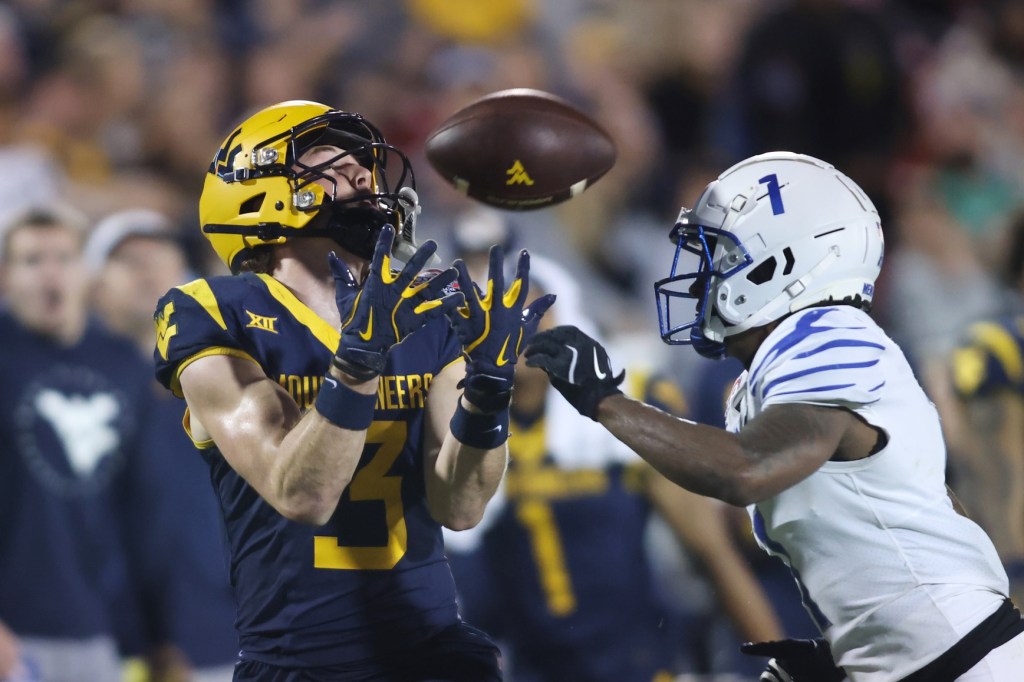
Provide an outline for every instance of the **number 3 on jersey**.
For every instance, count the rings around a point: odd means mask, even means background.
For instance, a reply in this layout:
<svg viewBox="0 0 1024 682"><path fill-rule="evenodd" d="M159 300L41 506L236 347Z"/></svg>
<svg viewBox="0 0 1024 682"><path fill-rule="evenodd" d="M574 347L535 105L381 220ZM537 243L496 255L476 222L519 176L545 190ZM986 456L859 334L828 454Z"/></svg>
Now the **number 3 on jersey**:
<svg viewBox="0 0 1024 682"><path fill-rule="evenodd" d="M388 530L388 542L386 546L374 547L342 546L336 536L314 536L314 568L348 570L387 570L393 568L408 550L408 540L401 491L401 477L387 475L404 446L407 436L407 424L402 421L374 421L368 430L366 441L367 446L379 445L377 451L366 465L359 469L349 485L349 493L351 501L383 500L385 504L385 520Z"/></svg>

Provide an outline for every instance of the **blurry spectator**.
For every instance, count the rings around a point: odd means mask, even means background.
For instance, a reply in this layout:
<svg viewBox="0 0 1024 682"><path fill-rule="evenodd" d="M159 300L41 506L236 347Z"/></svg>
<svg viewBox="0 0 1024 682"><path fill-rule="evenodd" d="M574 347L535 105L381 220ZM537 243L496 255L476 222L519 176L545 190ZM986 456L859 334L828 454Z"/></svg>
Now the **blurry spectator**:
<svg viewBox="0 0 1024 682"><path fill-rule="evenodd" d="M255 42L242 66L244 73L244 107L255 109L274 102L323 95L322 86L332 81L335 64L342 64L340 71L355 71L349 59L342 59L342 55L349 56L350 46L366 28L362 10L354 3L285 3L264 1L252 3L258 11L252 13L263 39ZM294 7L304 5L306 11L295 11ZM302 54L302 59L294 59L295 54ZM270 5L281 8L270 11ZM282 8L293 6L291 12Z"/></svg>
<svg viewBox="0 0 1024 682"><path fill-rule="evenodd" d="M173 224L168 217L148 209L128 209L107 216L97 224L86 242L84 260L95 279L92 294L92 303L106 324L113 330L135 340L142 354L149 355L155 339L152 311L156 301L169 289L189 279L186 257Z"/></svg>
<svg viewBox="0 0 1024 682"><path fill-rule="evenodd" d="M208 469L181 428L182 405L153 381L153 405L145 418L141 454L130 468L132 487L131 542L153 642L165 643L148 654L152 681L226 682L231 679L238 645L233 625L235 604L230 590L217 501L209 485ZM132 338L147 355L157 342L151 313L162 293L190 279L183 250L169 220L161 214L142 209L114 213L98 223L85 247L85 261L94 273L93 301L99 313L112 328Z"/></svg>
<svg viewBox="0 0 1024 682"><path fill-rule="evenodd" d="M512 411L509 470L503 487L503 501L489 510L479 532L446 535L465 617L482 623L509 647L511 675L518 682L578 680L620 682L647 682L679 671L703 655L683 651L685 636L655 583L645 544L645 530L653 511L660 515L710 579L721 607L742 638L780 637L782 632L768 603L730 538L720 504L674 486L588 422L572 420L571 407L552 392L543 373L524 367L517 375ZM559 295L555 321L591 325L580 290L565 270L543 256L533 256L531 271L532 289ZM682 396L672 383L652 373L634 383L634 392L677 413L685 409ZM486 274L486 249L480 241L474 249L463 235L464 255L472 273ZM507 236L491 231L492 238L499 243Z"/></svg>
<svg viewBox="0 0 1024 682"><path fill-rule="evenodd" d="M411 15L439 34L457 41L471 43L499 43L513 40L532 23L536 12L535 3L530 0L490 0L486 3L475 0L406 0L406 4Z"/></svg>
<svg viewBox="0 0 1024 682"><path fill-rule="evenodd" d="M22 112L23 101L29 88L30 66L24 28L11 8L0 5L0 224L4 224L11 218L31 205L39 204L58 194L62 184L62 174L54 159L44 150L29 144L16 132Z"/></svg>
<svg viewBox="0 0 1024 682"><path fill-rule="evenodd" d="M116 681L119 677L119 640L125 653L136 653L142 646L135 592L128 566L124 524L127 514L125 471L128 460L136 456L140 426L150 399L150 370L127 339L116 336L86 314L86 274L80 258L84 223L76 214L51 208L31 211L13 219L0 236L0 284L6 306L0 313L0 336L5 342L0 362L0 492L0 618L15 635L24 659L31 661L46 682Z"/></svg>
<svg viewBox="0 0 1024 682"><path fill-rule="evenodd" d="M941 369L961 332L967 325L982 318L997 314L1002 305L999 290L993 277L982 267L970 237L959 225L942 200L931 189L931 171L923 169L919 174L908 174L901 183L901 199L894 216L902 236L900 248L886 257L883 268L891 291L881 300L880 310L886 321L886 330L901 344L915 368L924 374L922 380L930 391L940 390L943 380L932 378L930 374Z"/></svg>
<svg viewBox="0 0 1024 682"><path fill-rule="evenodd" d="M424 214L417 228L424 237L434 238L443 247L454 249L456 253L473 248L486 250L493 242L493 236L507 234L509 249L527 249L532 254L541 254L568 270L574 280L596 300L601 300L601 306L594 306L590 312L597 324L604 326L615 325L620 313L629 312L630 302L605 279L600 276L574 247L554 212L538 211L523 213L499 211L462 198L458 203L454 202L444 207L450 212L436 211L430 215Z"/></svg>
<svg viewBox="0 0 1024 682"><path fill-rule="evenodd" d="M994 44L1001 32L994 24L982 20L985 15L970 14L946 34L928 59L918 66L914 73L918 126L918 151L934 169L930 174L932 191L956 222L957 228L971 237L970 248L987 268L997 270L1009 220L1024 197L1024 83L1020 74L997 57Z"/></svg>
<svg viewBox="0 0 1024 682"><path fill-rule="evenodd" d="M742 126L739 139L747 141L745 148L735 150L737 158L770 151L790 150L832 160L839 167L845 168L878 204L885 224L888 211L886 172L909 117L906 91L891 35L877 12L844 0L790 0L765 11L754 23L744 41L744 50L736 68L736 90Z"/></svg>
<svg viewBox="0 0 1024 682"><path fill-rule="evenodd" d="M989 533L1007 570L1015 599L1024 599L1024 435L1024 306L1021 299L1024 289L1021 273L1024 268L1024 216L1023 212L1014 223L1013 239L1004 270L1004 281L1015 289L1015 296L1003 310L1003 315L971 325L959 338L961 343L952 355L949 368L956 399L935 400L942 412L944 429L948 435L954 487L971 516Z"/></svg>

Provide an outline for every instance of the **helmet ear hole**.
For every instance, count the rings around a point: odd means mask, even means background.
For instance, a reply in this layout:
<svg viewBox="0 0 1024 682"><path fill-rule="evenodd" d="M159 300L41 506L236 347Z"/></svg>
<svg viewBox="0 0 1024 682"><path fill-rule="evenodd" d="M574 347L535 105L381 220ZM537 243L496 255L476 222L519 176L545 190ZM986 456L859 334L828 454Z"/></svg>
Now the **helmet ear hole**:
<svg viewBox="0 0 1024 682"><path fill-rule="evenodd" d="M259 212L267 194L264 192L251 197L242 203L239 208L239 215Z"/></svg>
<svg viewBox="0 0 1024 682"><path fill-rule="evenodd" d="M777 262L774 256L767 259L753 269L745 278L753 284L759 285L769 281L773 278L777 266Z"/></svg>

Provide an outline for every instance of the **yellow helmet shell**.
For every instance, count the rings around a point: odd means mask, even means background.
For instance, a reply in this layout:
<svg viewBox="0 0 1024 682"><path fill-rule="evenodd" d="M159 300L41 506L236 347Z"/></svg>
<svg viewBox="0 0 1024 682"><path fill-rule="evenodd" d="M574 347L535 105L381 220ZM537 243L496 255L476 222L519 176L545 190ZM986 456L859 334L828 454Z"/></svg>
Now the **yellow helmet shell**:
<svg viewBox="0 0 1024 682"><path fill-rule="evenodd" d="M269 164L290 164L294 129L316 117L336 111L326 105L310 101L294 100L270 106L252 115L237 127L222 144L207 173L199 203L199 217L202 231L222 261L234 272L255 246L284 243L288 238L283 236L259 235L261 224L273 224L295 229L305 228L316 215L316 210L301 210L296 204L296 184L290 174L264 174L260 171ZM305 208L321 206L325 191L321 185L313 183L302 187L302 193L313 193L302 197ZM225 229L238 228L236 233L224 232Z"/></svg>

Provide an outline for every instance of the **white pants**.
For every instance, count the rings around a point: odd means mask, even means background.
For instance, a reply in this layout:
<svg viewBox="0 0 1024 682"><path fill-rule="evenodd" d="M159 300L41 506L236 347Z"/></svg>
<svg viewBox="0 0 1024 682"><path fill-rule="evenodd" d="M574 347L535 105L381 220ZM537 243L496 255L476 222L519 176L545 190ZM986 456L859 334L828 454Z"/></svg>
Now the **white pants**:
<svg viewBox="0 0 1024 682"><path fill-rule="evenodd" d="M1024 679L1024 632L1005 644L991 651L985 658L963 675L957 678L957 682L1019 682Z"/></svg>

